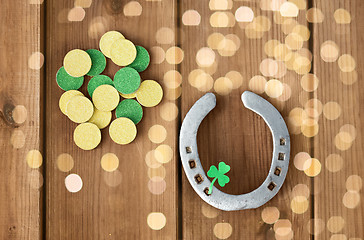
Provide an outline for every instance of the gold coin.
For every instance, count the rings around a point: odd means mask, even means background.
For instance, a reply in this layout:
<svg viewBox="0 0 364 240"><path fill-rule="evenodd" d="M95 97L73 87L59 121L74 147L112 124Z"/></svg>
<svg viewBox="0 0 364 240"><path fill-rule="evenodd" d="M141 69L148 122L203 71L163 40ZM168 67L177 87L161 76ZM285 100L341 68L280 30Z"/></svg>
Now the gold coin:
<svg viewBox="0 0 364 240"><path fill-rule="evenodd" d="M96 108L94 108L94 112L91 118L88 122L93 123L100 129L102 129L108 126L110 122L112 117L112 113L109 111L103 111L99 110Z"/></svg>
<svg viewBox="0 0 364 240"><path fill-rule="evenodd" d="M90 57L87 52L84 51L79 49L75 49L70 51L66 54L66 55L63 62L64 68L68 74L72 76L73 77L79 77L83 76L87 74L91 68L92 63Z"/></svg>
<svg viewBox="0 0 364 240"><path fill-rule="evenodd" d="M76 96L69 100L66 106L67 117L68 116L70 120L76 123L82 123L87 121L92 117L94 109L92 102L87 98L83 96Z"/></svg>
<svg viewBox="0 0 364 240"><path fill-rule="evenodd" d="M163 96L163 92L162 88L156 81L150 80L146 80L141 83L141 84L139 88L136 93L136 97L138 101L142 106L147 107L153 107L157 105L161 102Z"/></svg>
<svg viewBox="0 0 364 240"><path fill-rule="evenodd" d="M93 93L92 98L94 104L97 109L103 111L111 111L115 109L119 103L120 99L119 93L118 92L113 86L109 85L102 85L98 87L97 87Z"/></svg>
<svg viewBox="0 0 364 240"><path fill-rule="evenodd" d="M68 91L63 93L60 98L59 101L59 107L61 111L63 114L67 115L66 110L67 102L68 104L69 100L76 96L85 96L82 93L76 90L70 90Z"/></svg>
<svg viewBox="0 0 364 240"><path fill-rule="evenodd" d="M137 133L137 130L135 125L132 120L129 119L124 117L120 117L120 118L115 119L111 124L109 128L109 134L111 138L115 143L124 145L127 144L131 143L135 138Z"/></svg>
<svg viewBox="0 0 364 240"><path fill-rule="evenodd" d="M111 49L110 54L112 60L116 65L121 66L126 66L130 64L135 60L137 53L135 45L130 41L125 39L119 39L113 42Z"/></svg>
<svg viewBox="0 0 364 240"><path fill-rule="evenodd" d="M125 39L125 37L120 33L116 31L108 31L110 32L106 32L101 38L99 44L101 52L102 52L106 57L111 58L110 51L111 51L111 47L114 42L119 39Z"/></svg>
<svg viewBox="0 0 364 240"><path fill-rule="evenodd" d="M97 147L101 140L101 134L100 130L95 124L91 123L83 123L79 125L78 125L74 131L74 141L76 145L80 148L84 150L89 150L93 149Z"/></svg>

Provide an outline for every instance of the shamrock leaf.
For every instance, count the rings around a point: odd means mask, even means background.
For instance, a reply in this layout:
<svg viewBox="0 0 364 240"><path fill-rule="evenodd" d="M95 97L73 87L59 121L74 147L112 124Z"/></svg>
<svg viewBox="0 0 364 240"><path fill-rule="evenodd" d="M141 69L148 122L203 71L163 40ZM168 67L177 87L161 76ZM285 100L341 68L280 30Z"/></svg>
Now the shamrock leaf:
<svg viewBox="0 0 364 240"><path fill-rule="evenodd" d="M207 173L207 174L210 178L214 178L211 183L209 189L208 194L211 194L213 185L217 179L220 186L223 187L228 183L229 183L230 179L229 177L225 175L226 173L230 171L230 166L224 163L225 162L220 162L217 169L214 165L212 165Z"/></svg>

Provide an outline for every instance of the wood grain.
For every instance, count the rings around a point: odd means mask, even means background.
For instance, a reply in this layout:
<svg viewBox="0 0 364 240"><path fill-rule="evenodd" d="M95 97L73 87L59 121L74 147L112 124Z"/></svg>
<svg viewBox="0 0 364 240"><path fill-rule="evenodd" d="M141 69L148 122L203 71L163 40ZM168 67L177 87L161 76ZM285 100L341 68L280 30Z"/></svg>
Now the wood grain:
<svg viewBox="0 0 364 240"><path fill-rule="evenodd" d="M215 81L220 77L224 77L226 73L233 70L240 72L244 79L243 85L226 96L217 95L217 106L201 124L198 135L198 145L201 162L206 172L210 166L223 161L230 165L232 169L228 174L230 181L222 191L232 194L240 194L249 192L259 187L266 177L271 163L272 142L271 133L261 118L243 107L240 96L243 91L249 90L248 83L253 76L260 75L259 68L260 62L268 56L264 52L264 43L271 39L277 39L284 43L284 37L280 26L273 23L273 12L261 10L258 2L233 2L233 6L230 12L234 13L239 6L250 6L253 10L256 16L267 16L271 23L271 29L260 39L248 39L245 34L244 29L240 29L237 23L231 28L211 28L209 19L213 13L206 2L184 1L180 6L180 16L189 9L197 10L201 16L201 23L199 27L181 25L181 33L183 37L181 44L187 56L181 66L181 71L184 78L181 105L183 119L189 109L204 93L191 86L187 80L189 74L192 70L197 69L196 58L197 51L203 47L207 47L207 37L214 32L219 32L225 35L233 33L240 38L241 46L233 57L221 57L216 51L216 56L218 64L217 70L212 76ZM292 223L292 231L302 239L306 239L310 236L305 226L311 216L310 209L301 215L294 214L289 207L292 199L291 190L296 184L306 184L310 189L310 180L291 163L286 181L277 196L267 204L258 209L233 212L225 212L219 211L210 219L203 214L207 206L197 195L191 187L182 170L182 239L194 239L196 235L201 239L215 239L214 228L216 223L229 223L232 227L232 236L228 239L274 239L273 225L265 224L261 217L262 210L266 207L277 207L280 212L280 219L289 219ZM289 71L281 81L287 83L292 87L292 97L284 103L268 98L266 94L261 95L272 102L280 111L285 118L291 109L299 106L299 94L308 97L308 93L301 93L299 82L301 76ZM291 162L295 154L302 151L307 152L310 148L310 140L300 135L291 135ZM304 9L297 20L301 24L306 25ZM208 211L215 212L210 207ZM308 42L304 46L308 48Z"/></svg>
<svg viewBox="0 0 364 240"><path fill-rule="evenodd" d="M177 118L173 121L164 121L159 114L164 103L154 108L144 108L144 119L137 125L138 133L136 140L130 145L121 146L113 143L108 134L108 127L102 131L102 143L93 151L83 151L76 147L73 141L73 131L76 125L68 120L60 111L58 107L58 101L63 91L56 85L55 76L58 68L62 66L63 58L68 51L75 48L87 49L92 48L98 48L98 42L102 34L90 35L99 26L91 27L94 22L102 23L101 32L112 30L120 31L130 40L145 47L149 50L156 45L155 34L160 27L174 28L174 1L152 2L140 2L143 8L142 17L126 17L123 13L125 1L109 0L105 1L94 1L90 8L86 8L86 17L80 22L62 21L62 11L67 11L73 7L73 2L51 1L47 3L47 97L46 101L47 109L46 135L47 141L47 157L48 161L47 170L47 222L46 231L46 239L176 239L176 233L176 153L171 162L164 165L166 174L165 179L167 186L166 191L160 195L152 195L148 189L148 168L145 162L145 155L158 146L148 140L148 129L155 124L162 124L168 131L167 141L163 142L175 150L176 140ZM74 159L75 165L71 173L78 173L83 180L83 187L81 191L73 194L67 191L64 185L64 180L68 173L64 173L58 170L56 166L57 156L62 153L69 153ZM111 182L117 186L111 187L106 184L105 178L113 178L101 168L100 163L103 154L111 152L117 155L120 161L118 171L121 175L121 184L117 185L119 177ZM175 67L165 62L159 65L153 63L142 75L142 79L154 79L162 83L164 72ZM156 231L148 227L147 217L150 212L162 212L168 221L162 230ZM104 74L112 77L118 69L109 59ZM155 13L163 13L163 17L155 18ZM85 93L87 80L81 89ZM169 44L162 47L168 48Z"/></svg>
<svg viewBox="0 0 364 240"><path fill-rule="evenodd" d="M315 187L317 193L315 197L315 218L323 220L326 224L326 228L317 237L321 239L328 239L336 234L343 236L348 239L363 238L364 234L362 227L364 223L363 190L359 191L360 203L355 207L354 201L349 201L349 205L353 204L353 208L344 206L344 197L347 192L346 183L349 176L357 175L362 179L364 175L362 156L363 152L363 129L364 119L362 115L364 98L363 83L362 79L364 66L364 60L360 45L364 38L364 30L362 10L364 6L362 1L328 1L314 0L314 6L322 10L325 16L325 22L315 27L314 39L315 46L314 51L315 61L314 70L320 80L319 88L315 96L324 104L331 101L337 102L340 106L341 112L337 119L332 120L322 117L319 123L320 131L315 140L315 157L321 161L322 165L321 173L315 180ZM344 54L350 54L355 59L357 72L359 76L358 81L348 85L344 84L341 79L341 70L338 64L338 60L331 63L323 61L320 55L321 44L328 40L334 41L339 49L339 57ZM344 124L350 124L355 127L357 136L350 147L346 150L339 150L335 144L335 138ZM346 9L350 14L352 19L350 24L337 24L334 18L334 13L338 8ZM342 168L336 172L329 171L326 165L331 154L338 154L343 160ZM343 226L338 219L343 219Z"/></svg>
<svg viewBox="0 0 364 240"><path fill-rule="evenodd" d="M214 229L217 223L230 224L232 231L228 239L290 239L290 237L275 235L274 224L266 224L262 218L262 211L268 207L276 207L280 213L279 220L289 219L294 239L337 239L358 240L364 238L363 221L363 189L352 191L359 184L348 186L347 179L354 175L363 181L363 105L364 99L363 80L364 59L360 45L364 38L363 14L364 4L361 0L344 1L340 0L290 0L294 2L305 2L308 8L315 7L321 10L325 17L322 23L307 23L306 9L300 9L296 22L310 28L311 38L302 46L313 53L313 66L311 73L317 74L319 87L313 92L304 91L300 83L302 76L290 70L279 80L291 87L291 97L284 102L268 97L266 93L260 94L276 106L288 123L291 133L291 162L286 182L276 197L258 209L233 212L224 212L213 209L201 200L189 184L179 161L177 141L180 124L189 109L204 93L191 86L188 80L191 71L199 68L196 59L197 50L208 46L207 39L211 33L234 34L240 39L240 48L232 57L223 57L216 51L217 68L211 75L214 81L232 70L240 72L244 79L241 86L225 96L217 94L217 106L202 123L198 135L199 154L205 170L223 160L233 168L228 174L230 181L222 190L231 194L246 193L256 188L264 181L271 163L272 141L270 131L261 118L243 107L240 98L241 93L249 89L249 80L256 75L262 75L259 68L262 60L268 57L264 50L265 43L272 38L284 42L283 26L274 21L274 12L261 9L261 1L229 1L233 7L220 11L234 14L238 7L247 6L253 9L255 16L267 16L272 26L258 39L249 39L237 21L234 26L222 28L211 27L210 18L215 11L210 9L210 1L155 1L146 0L138 1L142 10L139 16L127 16L125 8L127 1L117 0L92 1L90 6L84 8L85 16L81 21L70 21L68 15L75 1L48 1L42 4L28 4L34 1L5 1L0 11L3 20L0 25L0 150L2 156L0 170L0 239L216 239ZM102 130L102 142L94 151L81 151L73 142L73 131L76 125L60 112L57 101L63 92L56 84L55 75L68 51L75 48L97 48L101 35L107 30L118 30L135 43L149 49L153 60L159 60L142 73L142 79L155 79L163 85L165 97L162 103L154 108L144 108L144 118L138 125L138 137L132 145L120 146L113 143L108 134L108 128ZM288 116L293 107L303 108L308 99L317 99L324 105L330 101L339 103L341 111L337 119L329 120L324 113L317 118L319 126L318 134L310 138L303 135L299 128L293 129ZM321 56L322 43L329 40L335 42L339 50L338 58L344 54L353 55L359 80L351 84L343 84L338 60L326 63ZM146 164L146 155L162 144L169 146L174 151L171 161L160 166L156 172ZM298 152L306 152L319 161L321 169L316 177L310 177L295 167L294 158ZM291 204L295 196L292 190L299 184L309 189L308 208L303 214L294 213ZM356 136L348 150L340 150L335 144L335 138L345 124L354 125ZM113 173L104 172L99 162L105 153L115 153L120 161L118 170ZM166 190L161 194L153 194L149 189L150 175L157 173L165 176ZM148 139L148 130L156 123L167 129L167 140L157 144ZM65 188L64 178L71 173L77 173L83 181L81 192L71 193ZM70 172L61 172L57 167L57 156L66 152L74 158L75 165ZM166 225L160 230L152 230L147 221L150 212L162 212L166 218ZM41 168L30 169L26 161L27 152L34 149L39 150L44 156ZM196 27L183 24L182 15L190 9L198 11L202 21ZM46 63L44 68L30 69L29 57L35 52L44 52ZM343 25L335 23L334 12L341 7L351 14L351 23ZM174 45L185 51L182 63L169 64L174 58L170 51L166 59L164 55ZM334 172L330 169L328 157L335 153L343 159L342 167ZM174 69L182 74L182 88L169 79L164 74ZM105 74L112 77L118 69L109 59ZM24 106L21 117L26 116L25 122L17 122L14 108ZM356 206L348 196L360 196ZM87 95L86 88L89 78L86 78L82 91ZM157 37L161 27L166 31ZM319 105L312 108L320 113ZM161 55L156 54L155 49L159 49Z"/></svg>
<svg viewBox="0 0 364 240"><path fill-rule="evenodd" d="M28 151L34 149L43 151L41 121L42 106L40 96L42 89L42 69L31 69L28 64L29 57L35 52L43 51L41 36L41 18L43 14L43 8L39 5L33 5L25 1L9 1L3 2L0 11L2 18L0 29L2 33L0 37L0 116L0 152L2 156L0 166L0 239L42 239L42 212L43 206L42 202L41 191L38 187L43 181L42 169L32 169L27 165L26 158Z"/></svg>

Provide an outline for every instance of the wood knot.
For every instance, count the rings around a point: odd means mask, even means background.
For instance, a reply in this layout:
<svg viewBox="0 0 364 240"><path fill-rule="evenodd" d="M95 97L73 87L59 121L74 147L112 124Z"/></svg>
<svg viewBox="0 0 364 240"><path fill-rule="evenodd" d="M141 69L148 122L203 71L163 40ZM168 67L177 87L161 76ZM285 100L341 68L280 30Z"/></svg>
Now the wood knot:
<svg viewBox="0 0 364 240"><path fill-rule="evenodd" d="M114 15L119 14L122 12L123 2L122 0L108 0L103 2L107 3L106 4L106 7L107 11L110 15Z"/></svg>
<svg viewBox="0 0 364 240"><path fill-rule="evenodd" d="M1 110L0 109L1 116L6 124L11 126L13 127L17 127L18 125L14 120L12 114L13 116L13 111L15 107L12 103L10 103L6 102L3 106Z"/></svg>

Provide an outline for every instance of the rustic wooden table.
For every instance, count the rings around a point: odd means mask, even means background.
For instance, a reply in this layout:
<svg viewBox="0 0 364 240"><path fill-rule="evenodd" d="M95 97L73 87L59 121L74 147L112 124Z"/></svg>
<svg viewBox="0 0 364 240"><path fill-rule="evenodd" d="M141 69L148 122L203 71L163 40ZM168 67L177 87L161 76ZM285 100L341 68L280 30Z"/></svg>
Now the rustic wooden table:
<svg viewBox="0 0 364 240"><path fill-rule="evenodd" d="M362 182L364 175L363 164L364 85L363 81L364 55L360 47L364 37L364 2L360 0L193 0L176 1L168 0L74 0L70 1L14 0L1 3L0 46L0 153L0 239L7 239L281 239L312 239L355 240L364 239L364 211ZM165 95L161 104L154 108L144 109L144 118L138 126L138 137L131 145L121 146L112 142L106 129L102 131L102 143L93 151L82 151L73 144L73 131L75 127L59 110L58 99L63 92L56 84L55 75L66 53L73 48L97 48L100 37L108 30L118 30L135 43L144 46L150 51L152 62L148 70L142 73L142 79L154 79L163 85ZM203 121L198 136L199 152L204 169L223 160L231 166L230 183L222 190L232 194L246 193L258 187L266 177L271 161L272 141L269 129L261 118L243 107L239 97L244 90L256 92L274 104L287 121L291 136L291 162L286 182L276 197L258 209L233 212L218 211L204 203L191 188L181 167L178 154L178 135L180 124L188 110L205 92L215 92L217 96L217 108ZM119 160L119 168L110 172L105 171L99 162L106 153L114 153ZM65 186L65 178L72 173L79 175L83 183L82 190L72 194ZM113 76L118 68L109 60L105 75ZM36 158L30 166L26 156ZM77 179L70 184L78 185Z"/></svg>

